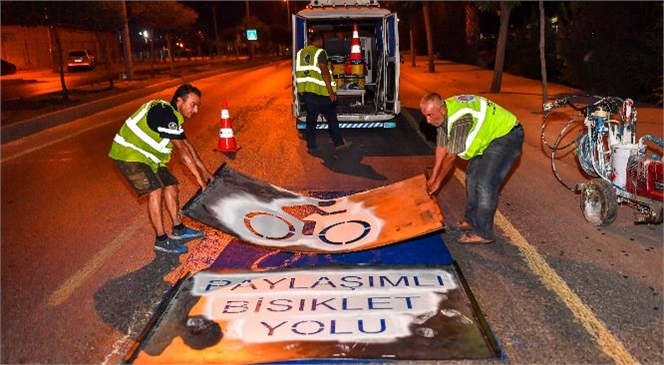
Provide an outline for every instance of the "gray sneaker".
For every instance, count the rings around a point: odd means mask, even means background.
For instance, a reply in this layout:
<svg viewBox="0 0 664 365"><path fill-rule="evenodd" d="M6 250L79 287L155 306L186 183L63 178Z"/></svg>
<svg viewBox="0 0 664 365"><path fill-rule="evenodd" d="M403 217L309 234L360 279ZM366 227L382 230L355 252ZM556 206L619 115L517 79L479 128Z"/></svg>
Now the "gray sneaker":
<svg viewBox="0 0 664 365"><path fill-rule="evenodd" d="M187 247L179 243L171 238L167 238L166 240L161 241L157 240L155 243L154 250L160 252L173 253L182 254L188 251Z"/></svg>
<svg viewBox="0 0 664 365"><path fill-rule="evenodd" d="M186 226L182 229L178 230L174 229L171 236L172 239L180 241L187 241L203 237L204 233L201 231L196 230Z"/></svg>

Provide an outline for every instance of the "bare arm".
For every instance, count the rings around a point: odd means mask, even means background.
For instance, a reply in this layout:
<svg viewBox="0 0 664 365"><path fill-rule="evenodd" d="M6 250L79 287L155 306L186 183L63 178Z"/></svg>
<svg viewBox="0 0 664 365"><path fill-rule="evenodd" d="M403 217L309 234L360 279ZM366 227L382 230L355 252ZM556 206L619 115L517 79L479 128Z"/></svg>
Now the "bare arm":
<svg viewBox="0 0 664 365"><path fill-rule="evenodd" d="M320 63L319 66L321 70L322 76L323 79L327 88L331 101L333 102L337 100L337 96L335 92L334 92L332 88L331 83L330 73L326 63Z"/></svg>
<svg viewBox="0 0 664 365"><path fill-rule="evenodd" d="M194 176L199 186L204 190L208 181L212 179L212 176L203 163L197 152L187 139L182 140L172 140L173 144L177 149L182 161Z"/></svg>
<svg viewBox="0 0 664 365"><path fill-rule="evenodd" d="M447 153L446 147L441 147L437 146L435 149L435 160L433 170L431 175L426 183L427 194L432 195L438 192L442 185L442 183L453 167L456 160L456 155Z"/></svg>

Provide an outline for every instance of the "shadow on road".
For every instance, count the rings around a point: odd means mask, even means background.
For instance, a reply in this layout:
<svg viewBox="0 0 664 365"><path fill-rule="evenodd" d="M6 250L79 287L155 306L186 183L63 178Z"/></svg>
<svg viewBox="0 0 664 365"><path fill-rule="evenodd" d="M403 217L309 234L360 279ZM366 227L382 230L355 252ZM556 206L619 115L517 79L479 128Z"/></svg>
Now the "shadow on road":
<svg viewBox="0 0 664 365"><path fill-rule="evenodd" d="M151 309L156 308L163 297L171 288L171 284L163 280L164 276L180 265L179 255L165 253L157 253L153 261L136 271L109 281L94 294L95 307L101 319L122 333L135 334L140 333L147 321L146 314L149 314Z"/></svg>

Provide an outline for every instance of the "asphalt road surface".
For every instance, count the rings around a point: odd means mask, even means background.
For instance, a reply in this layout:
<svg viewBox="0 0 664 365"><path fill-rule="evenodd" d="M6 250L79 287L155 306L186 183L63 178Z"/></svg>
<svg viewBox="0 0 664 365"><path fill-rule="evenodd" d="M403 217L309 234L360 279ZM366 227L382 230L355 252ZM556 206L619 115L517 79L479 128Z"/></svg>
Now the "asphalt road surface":
<svg viewBox="0 0 664 365"><path fill-rule="evenodd" d="M415 68L405 63L401 83L402 112L395 130L344 130L345 137L355 145L347 152L333 157L326 132L319 132L319 145L324 151L321 158L309 156L291 115L290 61L213 76L193 83L203 91L201 112L185 124L186 133L212 171L224 163L243 173L293 191L360 191L396 182L420 174L432 164L432 148L420 129L419 98L428 91L439 91L447 95L478 92L515 111L526 129L526 145L517 166L502 191L496 225L500 238L493 245L465 246L454 242L460 233L450 227L462 216L464 200L463 169L457 169L440 192L439 201L449 229L441 234L462 270L505 355L505 363L664 363L662 225L633 225L631 207L621 206L615 223L599 228L586 223L580 211L578 197L560 184L552 174L549 158L540 145L541 107L539 82L504 75L501 94L487 94L492 72L470 66L439 63L435 74L428 74L423 59ZM225 237L205 226L207 238L189 243L190 253L180 257L152 251L154 236L146 215L146 201L135 197L118 174L107 154L112 138L124 119L150 98L171 99L173 86L139 100L110 106L104 111L2 145L2 363L120 363L147 323L164 294L187 269L205 269L206 260L224 248ZM242 149L234 155L216 152L220 110L224 99L228 103L234 134ZM643 106L639 111L642 133L661 133L662 109ZM197 192L195 182L176 157L171 165L179 179L182 204ZM563 161L559 167L566 176L582 179L574 163ZM551 84L550 95L571 91Z"/></svg>

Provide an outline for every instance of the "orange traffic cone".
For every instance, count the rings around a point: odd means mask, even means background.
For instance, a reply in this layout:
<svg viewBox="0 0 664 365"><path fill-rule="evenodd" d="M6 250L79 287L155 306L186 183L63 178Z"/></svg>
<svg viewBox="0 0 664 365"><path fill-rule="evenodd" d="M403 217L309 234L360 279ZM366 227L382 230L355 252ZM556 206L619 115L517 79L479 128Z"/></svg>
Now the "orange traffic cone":
<svg viewBox="0 0 664 365"><path fill-rule="evenodd" d="M362 55L359 36L357 24L354 24L354 28L352 38L351 47L350 60L353 61L361 61L362 59Z"/></svg>
<svg viewBox="0 0 664 365"><path fill-rule="evenodd" d="M225 99L223 105L221 112L220 125L220 130L219 134L218 145L215 151L220 152L237 152L241 147L237 146L232 128L232 124L229 111L228 112L227 102Z"/></svg>

